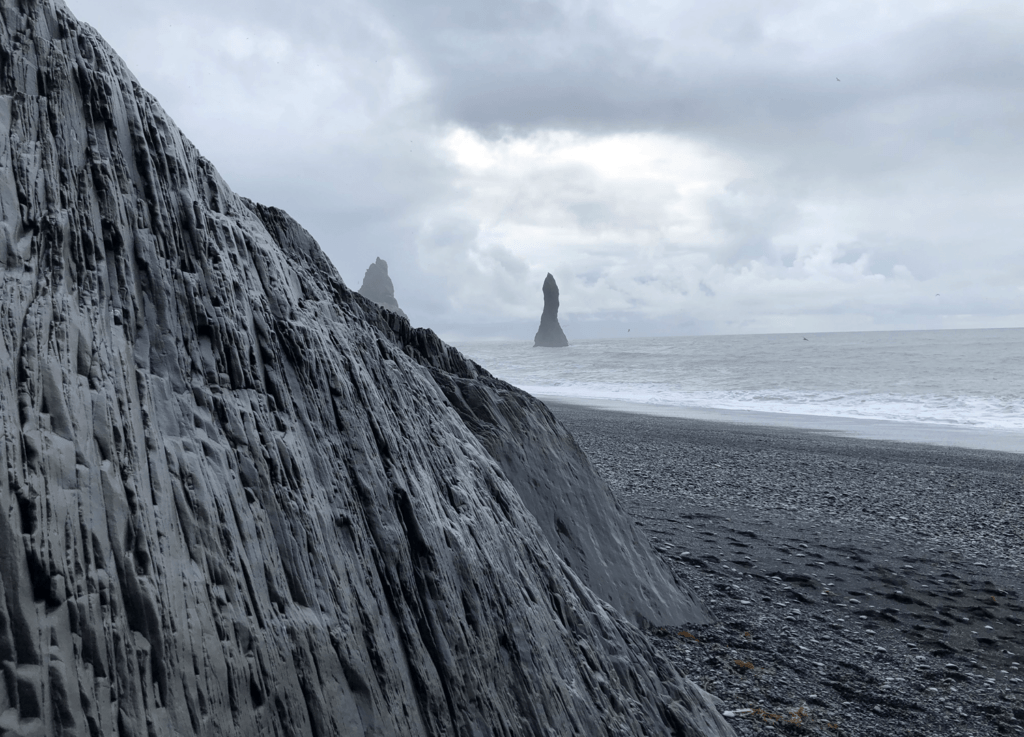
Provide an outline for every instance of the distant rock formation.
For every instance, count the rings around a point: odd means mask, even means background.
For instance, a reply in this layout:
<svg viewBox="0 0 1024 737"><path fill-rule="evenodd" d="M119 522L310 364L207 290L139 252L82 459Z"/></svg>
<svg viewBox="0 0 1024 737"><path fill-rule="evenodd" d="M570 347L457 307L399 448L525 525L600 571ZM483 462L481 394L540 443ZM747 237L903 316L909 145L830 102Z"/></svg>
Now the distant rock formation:
<svg viewBox="0 0 1024 737"><path fill-rule="evenodd" d="M15 735L118 735L122 737L418 736L559 734L729 737L735 734L704 693L680 673L625 616L662 625L706 620L707 614L649 548L566 430L535 398L491 376L426 330L350 291L309 233L283 212L237 196L93 29L75 19L60 0L0 0L0 559L0 732Z"/></svg>
<svg viewBox="0 0 1024 737"><path fill-rule="evenodd" d="M557 315L559 304L559 291L553 276L549 272L543 284L544 304L540 325L535 338L535 347L568 347L568 341L558 322Z"/></svg>
<svg viewBox="0 0 1024 737"><path fill-rule="evenodd" d="M395 298L393 283L388 274L388 263L379 257L366 270L362 285L357 292L382 307L403 316L408 317L399 306Z"/></svg>

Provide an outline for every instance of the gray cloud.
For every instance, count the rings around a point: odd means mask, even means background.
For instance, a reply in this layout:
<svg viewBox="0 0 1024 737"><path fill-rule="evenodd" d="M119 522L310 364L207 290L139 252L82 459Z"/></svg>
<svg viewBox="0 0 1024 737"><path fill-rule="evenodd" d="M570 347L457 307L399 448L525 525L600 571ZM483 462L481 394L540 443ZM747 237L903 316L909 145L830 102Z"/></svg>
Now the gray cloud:
<svg viewBox="0 0 1024 737"><path fill-rule="evenodd" d="M238 192L286 208L311 230L350 283L377 254L388 259L400 301L416 321L459 334L518 334L531 323L542 274L557 268L567 320L588 334L615 333L627 321L637 330L714 332L1019 324L1024 318L1024 266L1021 261L1024 90L1018 79L1024 64L1024 8L1018 2L907 4L733 0L718 3L508 2L308 2L297 5L235 0L183 0L173 6L149 0L81 0L71 9L102 32ZM608 156L598 142L645 136L679 167L676 175L643 146L644 161L610 170L600 161L561 155L573 145ZM455 159L448 144L453 130L470 131L493 162L477 168ZM517 154L517 144L540 146L552 160ZM683 156L683 144L703 153Z"/></svg>

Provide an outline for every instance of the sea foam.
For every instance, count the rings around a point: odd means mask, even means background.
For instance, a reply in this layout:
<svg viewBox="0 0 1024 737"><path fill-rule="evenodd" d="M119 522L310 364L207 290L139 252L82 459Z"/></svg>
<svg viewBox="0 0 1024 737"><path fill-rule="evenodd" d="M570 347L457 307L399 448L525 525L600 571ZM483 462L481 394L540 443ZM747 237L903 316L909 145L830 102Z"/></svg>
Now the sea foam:
<svg viewBox="0 0 1024 737"><path fill-rule="evenodd" d="M578 341L563 351L534 350L527 342L476 342L459 345L468 355L497 376L536 395L579 400L615 401L675 407L692 407L938 424L999 430L1024 430L1024 329L963 330L648 338Z"/></svg>

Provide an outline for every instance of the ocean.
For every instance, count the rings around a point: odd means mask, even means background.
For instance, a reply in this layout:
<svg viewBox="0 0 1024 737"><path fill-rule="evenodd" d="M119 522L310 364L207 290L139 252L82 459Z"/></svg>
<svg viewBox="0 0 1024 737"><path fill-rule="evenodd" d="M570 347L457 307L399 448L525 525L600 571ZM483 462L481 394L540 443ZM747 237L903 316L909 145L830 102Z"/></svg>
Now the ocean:
<svg viewBox="0 0 1024 737"><path fill-rule="evenodd" d="M868 436L928 441L929 432L941 438L975 438L975 442L939 441L945 443L1024 452L1024 329L953 330L707 336L574 341L567 349L533 349L531 341L458 343L459 349L493 374L541 398L667 414L848 431ZM999 438L996 447L983 438Z"/></svg>

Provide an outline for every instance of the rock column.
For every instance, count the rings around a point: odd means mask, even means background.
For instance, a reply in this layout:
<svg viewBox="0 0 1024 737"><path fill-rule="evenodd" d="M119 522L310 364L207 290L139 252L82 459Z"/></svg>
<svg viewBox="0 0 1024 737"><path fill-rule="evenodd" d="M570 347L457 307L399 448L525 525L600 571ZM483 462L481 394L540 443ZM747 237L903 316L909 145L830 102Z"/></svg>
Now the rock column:
<svg viewBox="0 0 1024 737"><path fill-rule="evenodd" d="M559 291L553 276L549 272L543 284L544 304L540 325L535 337L534 347L568 347L568 341L558 322L557 316L559 305Z"/></svg>

